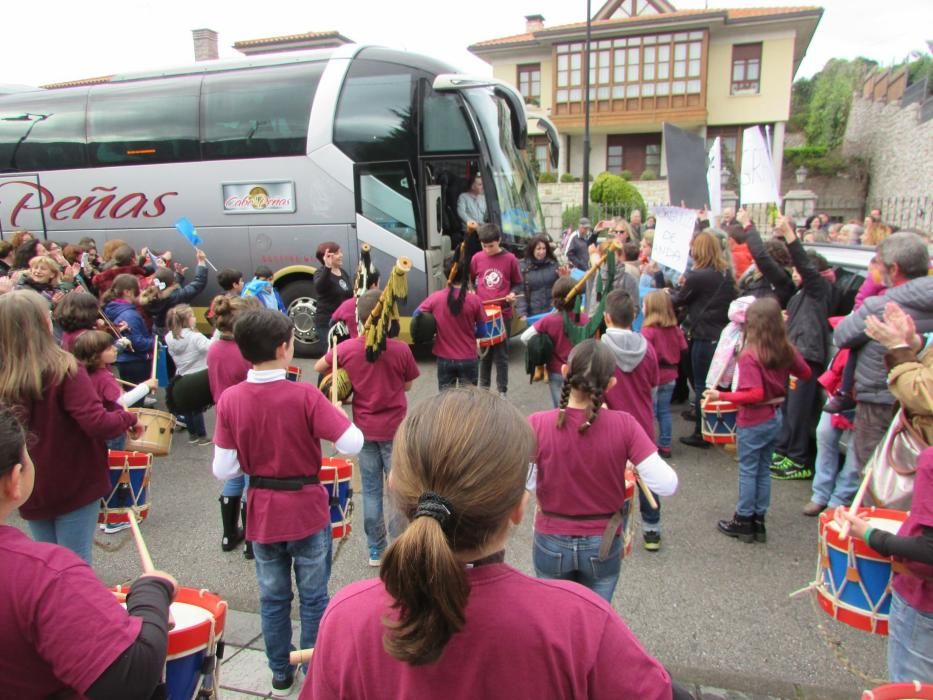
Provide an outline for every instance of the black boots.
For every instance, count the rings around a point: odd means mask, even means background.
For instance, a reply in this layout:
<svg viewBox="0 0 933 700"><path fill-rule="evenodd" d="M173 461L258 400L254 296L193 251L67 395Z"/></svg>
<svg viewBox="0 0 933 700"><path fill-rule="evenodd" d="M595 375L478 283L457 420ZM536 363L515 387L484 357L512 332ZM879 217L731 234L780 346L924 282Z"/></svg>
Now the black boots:
<svg viewBox="0 0 933 700"><path fill-rule="evenodd" d="M755 542L764 543L767 541L767 537L765 525L765 514L756 514L753 518L753 535Z"/></svg>
<svg viewBox="0 0 933 700"><path fill-rule="evenodd" d="M244 547L244 558L248 560L253 560L254 558L252 542L246 539ZM241 510L241 516L244 532L246 527L247 517L247 508L245 503L244 503Z"/></svg>
<svg viewBox="0 0 933 700"><path fill-rule="evenodd" d="M719 531L727 536L737 538L746 543L751 543L755 539L753 521L753 516L742 516L736 513L731 520L719 520L718 525ZM764 526L762 517L761 525L762 529L762 538L764 535Z"/></svg>
<svg viewBox="0 0 933 700"><path fill-rule="evenodd" d="M244 535L244 531L239 528L241 497L237 496L229 497L221 496L219 499L220 504L223 532L221 545L223 552L228 552L234 549L243 541ZM243 509L245 513L245 504Z"/></svg>

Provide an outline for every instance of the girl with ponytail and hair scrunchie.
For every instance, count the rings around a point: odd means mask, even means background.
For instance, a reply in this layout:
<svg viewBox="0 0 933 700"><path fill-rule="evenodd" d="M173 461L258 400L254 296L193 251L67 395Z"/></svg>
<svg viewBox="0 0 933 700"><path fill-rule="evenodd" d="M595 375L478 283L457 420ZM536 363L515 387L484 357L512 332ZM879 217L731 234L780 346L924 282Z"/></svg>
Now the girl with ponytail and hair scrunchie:
<svg viewBox="0 0 933 700"><path fill-rule="evenodd" d="M534 435L518 409L487 391L460 388L444 391L414 408L396 434L389 485L400 510L412 523L385 552L379 580L358 581L334 596L322 620L302 700L339 697L375 699L406 697L459 699L533 697L538 699L615 697L649 700L671 698L671 679L661 664L650 656L614 610L592 592L570 583L530 578L504 563L504 550L512 528L522 521L528 498L525 488L529 458L534 452Z"/></svg>
<svg viewBox="0 0 933 700"><path fill-rule="evenodd" d="M562 370L564 378L559 409L532 414L528 419L537 437L534 481L539 508L535 519L533 557L536 574L542 578L570 580L587 586L610 603L620 574L623 543L621 533L624 518L632 515L622 512L625 499L625 472L628 461L632 463L648 488L663 497L675 493L678 480L674 470L658 456L655 442L629 413L603 408L604 395L615 385L615 356L604 343L591 339L575 346Z"/></svg>

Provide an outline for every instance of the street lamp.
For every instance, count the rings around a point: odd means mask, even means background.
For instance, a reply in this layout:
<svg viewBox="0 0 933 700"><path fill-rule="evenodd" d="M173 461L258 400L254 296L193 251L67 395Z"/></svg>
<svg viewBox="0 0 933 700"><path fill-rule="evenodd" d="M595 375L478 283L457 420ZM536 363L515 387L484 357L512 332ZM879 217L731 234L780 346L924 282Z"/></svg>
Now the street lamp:
<svg viewBox="0 0 933 700"><path fill-rule="evenodd" d="M797 169L795 171L795 175L796 181L798 185L803 185L805 182L808 175L808 170L803 164Z"/></svg>

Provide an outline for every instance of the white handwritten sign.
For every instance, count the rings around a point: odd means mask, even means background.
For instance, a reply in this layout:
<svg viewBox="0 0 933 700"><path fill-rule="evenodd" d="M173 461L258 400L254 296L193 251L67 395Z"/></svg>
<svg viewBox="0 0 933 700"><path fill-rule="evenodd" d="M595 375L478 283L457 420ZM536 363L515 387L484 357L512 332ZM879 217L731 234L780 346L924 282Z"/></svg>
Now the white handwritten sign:
<svg viewBox="0 0 933 700"><path fill-rule="evenodd" d="M717 216L721 213L721 185L722 181L721 176L722 171L721 166L721 142L720 137L716 137L712 145L708 155L707 181L710 199L709 204L710 215Z"/></svg>
<svg viewBox="0 0 933 700"><path fill-rule="evenodd" d="M742 204L780 202L774 168L772 162L770 152L758 127L751 127L744 130L743 135L741 173L741 198Z"/></svg>
<svg viewBox="0 0 933 700"><path fill-rule="evenodd" d="M657 207L652 210L657 219L651 258L658 263L683 273L687 266L690 245L693 235L696 219L696 211L678 207Z"/></svg>

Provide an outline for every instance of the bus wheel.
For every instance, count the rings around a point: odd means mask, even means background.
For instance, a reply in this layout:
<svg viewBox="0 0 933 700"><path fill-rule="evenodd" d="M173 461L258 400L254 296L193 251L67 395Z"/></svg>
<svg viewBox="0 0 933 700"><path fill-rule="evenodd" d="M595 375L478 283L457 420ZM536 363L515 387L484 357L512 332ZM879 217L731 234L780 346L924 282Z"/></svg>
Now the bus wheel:
<svg viewBox="0 0 933 700"><path fill-rule="evenodd" d="M306 358L320 355L317 333L314 323L316 308L315 290L313 282L309 280L299 280L287 284L281 291L281 295L286 306L288 315L294 324L295 352L296 356Z"/></svg>

